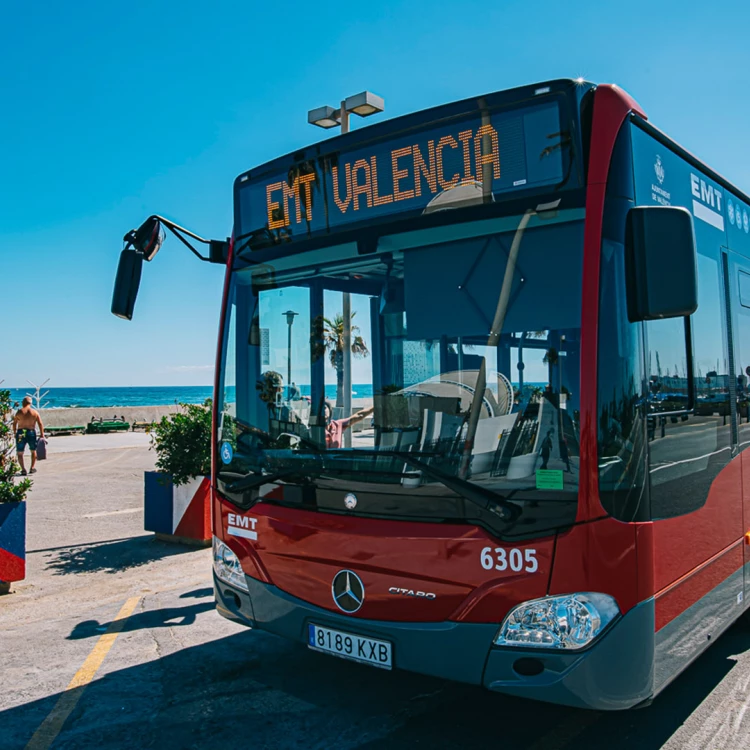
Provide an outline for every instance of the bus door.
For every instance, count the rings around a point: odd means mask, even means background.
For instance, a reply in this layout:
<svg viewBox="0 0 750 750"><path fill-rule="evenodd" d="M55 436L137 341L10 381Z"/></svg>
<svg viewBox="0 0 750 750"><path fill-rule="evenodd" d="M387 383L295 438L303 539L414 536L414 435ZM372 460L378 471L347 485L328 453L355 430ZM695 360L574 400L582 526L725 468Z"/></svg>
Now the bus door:
<svg viewBox="0 0 750 750"><path fill-rule="evenodd" d="M645 323L646 357L648 379L650 507L653 523L657 645L662 658L661 673L666 675L679 669L686 660L699 653L710 638L736 619L745 598L744 553L741 542L747 515L744 509L742 466L737 450L735 392L731 360L733 351L728 334L727 257L708 226L696 228L699 244L697 259L699 303L687 330L683 319L652 320ZM692 350L692 373L688 372L686 345ZM689 373L693 377L694 393L690 393Z"/></svg>
<svg viewBox="0 0 750 750"><path fill-rule="evenodd" d="M724 253L726 291L729 303L729 312L730 356L737 409L736 425L738 446L741 456L743 484L743 532L750 532L750 260L730 251ZM750 596L750 546L745 539L744 550L745 576L745 597Z"/></svg>

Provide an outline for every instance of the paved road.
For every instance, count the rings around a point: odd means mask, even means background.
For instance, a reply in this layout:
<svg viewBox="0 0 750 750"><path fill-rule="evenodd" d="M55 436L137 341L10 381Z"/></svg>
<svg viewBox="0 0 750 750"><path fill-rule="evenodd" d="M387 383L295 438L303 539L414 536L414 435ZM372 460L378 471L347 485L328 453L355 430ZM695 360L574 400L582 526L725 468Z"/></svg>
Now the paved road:
<svg viewBox="0 0 750 750"><path fill-rule="evenodd" d="M0 600L0 748L63 748L291 748L490 748L545 750L602 748L737 749L750 746L750 633L737 627L728 632L650 708L615 714L578 711L490 694L479 689L400 672L387 673L320 655L301 646L231 624L215 614L210 585L210 550L182 548L156 541L142 531L142 471L153 466L153 454L143 447L124 448L100 441L94 447L109 446L108 450L57 452L40 467L29 503L29 577L13 594Z"/></svg>

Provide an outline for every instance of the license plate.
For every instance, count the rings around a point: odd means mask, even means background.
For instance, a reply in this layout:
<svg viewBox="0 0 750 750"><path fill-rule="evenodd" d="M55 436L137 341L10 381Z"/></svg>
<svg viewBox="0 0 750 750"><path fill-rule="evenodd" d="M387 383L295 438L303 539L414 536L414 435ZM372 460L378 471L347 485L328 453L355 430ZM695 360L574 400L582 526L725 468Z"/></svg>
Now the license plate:
<svg viewBox="0 0 750 750"><path fill-rule="evenodd" d="M308 633L308 646L312 649L386 669L392 669L392 644L388 642L331 629L312 624L310 623Z"/></svg>

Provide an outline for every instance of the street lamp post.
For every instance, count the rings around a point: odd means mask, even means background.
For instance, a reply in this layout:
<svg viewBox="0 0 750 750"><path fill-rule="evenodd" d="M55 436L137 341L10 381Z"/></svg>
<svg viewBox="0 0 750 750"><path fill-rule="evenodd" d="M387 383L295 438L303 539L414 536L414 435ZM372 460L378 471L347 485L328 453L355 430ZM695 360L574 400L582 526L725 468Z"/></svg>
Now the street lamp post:
<svg viewBox="0 0 750 750"><path fill-rule="evenodd" d="M291 394L291 380L292 362L291 358L292 338L292 327L295 317L299 314L291 310L289 310L282 314L286 317L286 319L288 326L288 369L287 390L287 394Z"/></svg>
<svg viewBox="0 0 750 750"><path fill-rule="evenodd" d="M384 99L370 92L366 91L347 98L341 102L339 110L329 106L320 107L308 111L308 123L327 129L340 126L343 133L349 133L349 120L350 114L355 114L361 117L366 117L384 111Z"/></svg>
<svg viewBox="0 0 750 750"><path fill-rule="evenodd" d="M361 117L367 117L384 111L384 99L368 91L348 97L342 101L338 110L328 106L321 107L308 111L308 123L327 129L340 126L342 134L348 133L350 129L350 115L355 114ZM352 393L351 368L351 297L349 292L343 292L343 355L344 377L344 416L348 418L351 414L351 397ZM344 447L351 447L351 434L347 430L344 434Z"/></svg>

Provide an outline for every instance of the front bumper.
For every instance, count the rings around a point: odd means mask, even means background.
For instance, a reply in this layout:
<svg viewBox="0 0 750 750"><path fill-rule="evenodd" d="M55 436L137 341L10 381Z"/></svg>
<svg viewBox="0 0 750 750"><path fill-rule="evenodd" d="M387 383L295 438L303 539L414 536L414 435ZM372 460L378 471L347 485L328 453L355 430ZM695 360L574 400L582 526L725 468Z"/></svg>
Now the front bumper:
<svg viewBox="0 0 750 750"><path fill-rule="evenodd" d="M393 645L393 665L400 669L483 686L493 691L577 707L607 710L630 708L651 697L653 689L654 600L641 603L618 621L591 648L575 653L546 652L535 649L501 648L491 646L500 624L442 622L428 623L376 621L350 617L319 608L292 596L271 585L246 577L249 592L244 592L214 578L217 611L229 619L307 644L308 624L312 622L323 626L390 641ZM539 671L534 675L518 673L523 659L524 672Z"/></svg>

